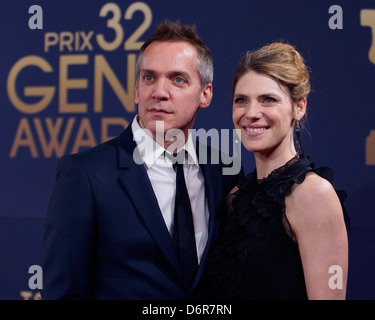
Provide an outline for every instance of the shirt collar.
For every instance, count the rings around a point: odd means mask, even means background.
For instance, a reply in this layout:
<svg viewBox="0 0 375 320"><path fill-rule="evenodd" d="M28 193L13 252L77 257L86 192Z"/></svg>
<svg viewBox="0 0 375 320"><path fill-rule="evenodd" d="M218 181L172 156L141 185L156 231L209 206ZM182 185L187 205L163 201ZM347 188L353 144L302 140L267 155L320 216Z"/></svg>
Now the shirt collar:
<svg viewBox="0 0 375 320"><path fill-rule="evenodd" d="M134 117L132 122L131 127L134 139L138 147L138 149L144 162L148 168L155 164L156 160L167 151L141 128L138 122L138 115ZM199 166L191 131L185 144L181 149L185 149L187 152L187 163ZM165 161L170 161L169 159Z"/></svg>

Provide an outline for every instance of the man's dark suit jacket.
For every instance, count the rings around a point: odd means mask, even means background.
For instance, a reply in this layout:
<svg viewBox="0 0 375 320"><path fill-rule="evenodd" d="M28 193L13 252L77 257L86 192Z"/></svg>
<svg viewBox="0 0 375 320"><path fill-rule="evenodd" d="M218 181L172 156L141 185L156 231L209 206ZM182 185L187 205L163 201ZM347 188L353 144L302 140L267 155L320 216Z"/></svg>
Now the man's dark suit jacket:
<svg viewBox="0 0 375 320"><path fill-rule="evenodd" d="M135 164L133 154L136 144L133 140L131 125L120 136L82 153L63 157L58 164L55 185L46 216L43 261L43 299L187 299L203 274L208 252L217 234L221 210L225 210L225 200L228 193L238 182L238 175L222 175L223 164L202 164L201 168L204 176L210 214L208 241L192 287L187 286L175 252L172 240L161 213L144 165Z"/></svg>

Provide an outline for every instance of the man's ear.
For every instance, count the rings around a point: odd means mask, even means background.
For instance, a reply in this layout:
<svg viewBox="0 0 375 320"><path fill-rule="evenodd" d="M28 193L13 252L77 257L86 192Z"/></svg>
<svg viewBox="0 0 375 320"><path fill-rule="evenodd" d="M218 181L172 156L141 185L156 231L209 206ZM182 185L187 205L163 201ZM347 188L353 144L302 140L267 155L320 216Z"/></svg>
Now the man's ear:
<svg viewBox="0 0 375 320"><path fill-rule="evenodd" d="M211 83L207 84L206 84L200 95L200 102L199 107L202 108L207 108L210 104L212 100L213 94L213 88Z"/></svg>

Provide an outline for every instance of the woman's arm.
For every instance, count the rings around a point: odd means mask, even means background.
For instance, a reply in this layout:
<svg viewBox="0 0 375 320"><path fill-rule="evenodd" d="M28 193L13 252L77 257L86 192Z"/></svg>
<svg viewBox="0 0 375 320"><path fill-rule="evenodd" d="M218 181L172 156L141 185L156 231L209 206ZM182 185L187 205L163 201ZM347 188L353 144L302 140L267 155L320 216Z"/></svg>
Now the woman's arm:
<svg viewBox="0 0 375 320"><path fill-rule="evenodd" d="M326 180L314 173L309 173L303 183L295 186L291 194L286 200L286 214L297 240L302 261L308 297L310 299L345 299L348 267L348 242L346 229L341 204L334 189L330 183Z"/></svg>

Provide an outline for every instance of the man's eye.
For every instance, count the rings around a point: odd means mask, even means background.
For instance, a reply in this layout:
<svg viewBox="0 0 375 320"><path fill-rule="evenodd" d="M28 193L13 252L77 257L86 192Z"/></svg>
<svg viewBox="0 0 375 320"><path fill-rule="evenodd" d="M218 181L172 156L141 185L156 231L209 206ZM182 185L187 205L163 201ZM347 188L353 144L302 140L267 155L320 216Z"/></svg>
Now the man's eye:
<svg viewBox="0 0 375 320"><path fill-rule="evenodd" d="M180 83L184 83L185 81L185 79L181 77L176 77L175 80L175 82Z"/></svg>
<svg viewBox="0 0 375 320"><path fill-rule="evenodd" d="M145 75L144 78L145 81L152 81L153 79L154 78L150 75Z"/></svg>

